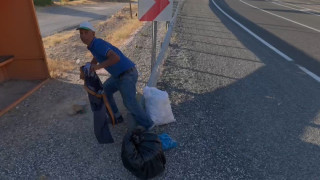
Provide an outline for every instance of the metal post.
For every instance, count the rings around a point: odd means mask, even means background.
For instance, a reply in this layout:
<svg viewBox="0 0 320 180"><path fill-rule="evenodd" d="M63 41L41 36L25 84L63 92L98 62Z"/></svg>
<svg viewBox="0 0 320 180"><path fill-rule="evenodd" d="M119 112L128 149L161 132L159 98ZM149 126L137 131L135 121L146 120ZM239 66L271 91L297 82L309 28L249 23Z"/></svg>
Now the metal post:
<svg viewBox="0 0 320 180"><path fill-rule="evenodd" d="M152 24L152 44L151 59L151 72L153 68L155 63L156 57L156 48L157 32L157 21L153 21Z"/></svg>
<svg viewBox="0 0 320 180"><path fill-rule="evenodd" d="M129 0L130 8L130 12L131 20L133 18L132 15L132 9L131 4L131 0Z"/></svg>

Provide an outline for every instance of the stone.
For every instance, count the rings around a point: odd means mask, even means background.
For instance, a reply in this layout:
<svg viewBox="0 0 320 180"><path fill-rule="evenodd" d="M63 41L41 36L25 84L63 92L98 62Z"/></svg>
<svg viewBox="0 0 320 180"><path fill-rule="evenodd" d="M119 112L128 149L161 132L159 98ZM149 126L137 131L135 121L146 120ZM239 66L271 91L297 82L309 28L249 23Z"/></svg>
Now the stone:
<svg viewBox="0 0 320 180"><path fill-rule="evenodd" d="M73 116L71 115L81 114L85 113L85 109L87 104L85 101L80 101L72 105L72 109L71 107L67 112L68 115Z"/></svg>

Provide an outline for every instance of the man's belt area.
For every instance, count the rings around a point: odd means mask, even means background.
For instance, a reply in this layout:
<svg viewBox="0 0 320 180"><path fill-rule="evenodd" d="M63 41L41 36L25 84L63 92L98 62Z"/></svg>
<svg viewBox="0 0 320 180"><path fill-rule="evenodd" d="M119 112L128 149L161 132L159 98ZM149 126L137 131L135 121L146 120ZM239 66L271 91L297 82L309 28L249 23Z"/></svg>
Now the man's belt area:
<svg viewBox="0 0 320 180"><path fill-rule="evenodd" d="M118 78L120 78L126 74L132 72L134 69L135 71L135 66L132 67L127 70L123 72L118 75Z"/></svg>

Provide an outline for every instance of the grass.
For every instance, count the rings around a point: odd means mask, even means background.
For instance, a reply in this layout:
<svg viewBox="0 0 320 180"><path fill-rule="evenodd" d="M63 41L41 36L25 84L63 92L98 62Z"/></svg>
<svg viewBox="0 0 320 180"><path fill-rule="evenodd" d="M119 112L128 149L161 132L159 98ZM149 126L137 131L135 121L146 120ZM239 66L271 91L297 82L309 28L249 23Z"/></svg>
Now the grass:
<svg viewBox="0 0 320 180"><path fill-rule="evenodd" d="M123 25L119 28L115 29L108 34L106 38L108 42L109 42L115 46L121 46L135 31L140 28L142 24L135 15L138 9L138 6L136 5L132 5L133 18L131 20L129 6L124 9L124 11L128 11L129 13L120 13L115 15L114 17L123 21Z"/></svg>
<svg viewBox="0 0 320 180"><path fill-rule="evenodd" d="M52 0L33 0L35 6L43 6L52 5L53 4Z"/></svg>
<svg viewBox="0 0 320 180"><path fill-rule="evenodd" d="M123 44L130 36L133 33L140 27L142 23L136 19L132 19L134 20L127 20L127 22L123 27L121 30L116 31L111 34L107 36L108 41L115 46L119 46Z"/></svg>
<svg viewBox="0 0 320 180"><path fill-rule="evenodd" d="M60 60L55 60L48 58L47 59L48 67L50 75L53 78L63 78L64 73L71 71L75 69L75 64L67 60L64 61ZM45 49L50 48L57 45L57 44L67 42L70 38L76 34L76 32L72 31L68 31L66 32L58 33L51 36L50 36L43 38L43 42L44 46Z"/></svg>
<svg viewBox="0 0 320 180"><path fill-rule="evenodd" d="M55 5L74 5L87 4L91 4L95 3L95 1L89 0L71 0L73 1L69 0L62 0L59 2L54 2Z"/></svg>
<svg viewBox="0 0 320 180"><path fill-rule="evenodd" d="M64 73L70 71L71 71L75 69L75 67L74 63L71 62L66 60L67 61L57 60L53 60L48 58L47 60L50 76L53 78L62 78Z"/></svg>
<svg viewBox="0 0 320 180"><path fill-rule="evenodd" d="M44 44L44 46L45 48L49 48L54 46L62 42L66 41L70 38L76 34L76 32L74 31L67 31L69 32L64 32L55 34L51 36L46 37L42 39Z"/></svg>
<svg viewBox="0 0 320 180"><path fill-rule="evenodd" d="M61 6L66 5L72 5L89 4L93 4L100 0L61 0L57 1L49 0L33 0L35 6L45 6L52 5L52 4ZM108 0L111 2L130 2L127 0ZM138 0L131 0L131 2L138 2Z"/></svg>

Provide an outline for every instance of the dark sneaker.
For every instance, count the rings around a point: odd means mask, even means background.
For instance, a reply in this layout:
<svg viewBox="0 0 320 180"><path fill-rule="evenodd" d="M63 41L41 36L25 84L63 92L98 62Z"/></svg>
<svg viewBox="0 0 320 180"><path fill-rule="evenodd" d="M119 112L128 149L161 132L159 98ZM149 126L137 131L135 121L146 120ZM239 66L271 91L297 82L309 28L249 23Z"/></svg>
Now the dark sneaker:
<svg viewBox="0 0 320 180"><path fill-rule="evenodd" d="M115 124L119 124L123 122L124 120L122 116L117 117L119 118L115 118ZM112 119L108 116L107 112L106 114L107 122L110 124L112 124Z"/></svg>
<svg viewBox="0 0 320 180"><path fill-rule="evenodd" d="M115 124L118 124L123 122L124 120L122 116L117 117L119 118L115 118Z"/></svg>

